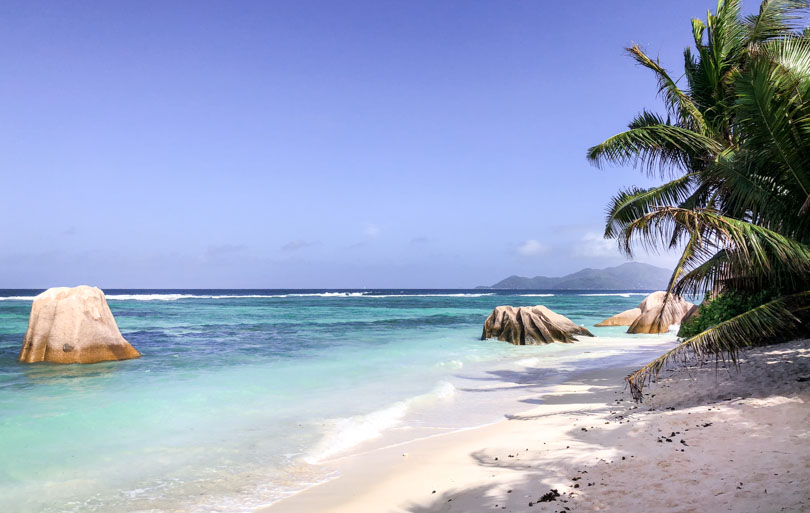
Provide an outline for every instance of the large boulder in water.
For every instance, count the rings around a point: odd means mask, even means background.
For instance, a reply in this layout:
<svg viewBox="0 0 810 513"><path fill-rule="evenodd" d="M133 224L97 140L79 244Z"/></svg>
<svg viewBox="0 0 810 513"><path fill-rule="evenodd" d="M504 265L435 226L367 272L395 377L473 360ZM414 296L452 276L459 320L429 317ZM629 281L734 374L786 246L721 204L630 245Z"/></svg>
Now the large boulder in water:
<svg viewBox="0 0 810 513"><path fill-rule="evenodd" d="M555 342L572 342L576 341L575 335L593 336L587 329L574 323L569 319L552 311L543 305L525 307L497 306L485 322L481 340L495 338L517 345L524 345L545 344Z"/></svg>
<svg viewBox="0 0 810 513"><path fill-rule="evenodd" d="M671 295L665 305L666 291L657 291L647 296L640 304L641 314L630 326L627 332L635 334L642 333L664 333L668 331L670 326L676 324L681 324L684 318L692 311L695 305L676 295Z"/></svg>
<svg viewBox="0 0 810 513"><path fill-rule="evenodd" d="M595 325L596 327L615 326L629 326L641 315L642 311L640 308L636 307L617 314Z"/></svg>
<svg viewBox="0 0 810 513"><path fill-rule="evenodd" d="M65 363L92 363L104 361L136 358L141 355L122 337L102 291L96 287L81 286L72 288L67 287L51 288L36 297L32 306L28 327L19 357L19 362L26 363L42 362Z"/></svg>

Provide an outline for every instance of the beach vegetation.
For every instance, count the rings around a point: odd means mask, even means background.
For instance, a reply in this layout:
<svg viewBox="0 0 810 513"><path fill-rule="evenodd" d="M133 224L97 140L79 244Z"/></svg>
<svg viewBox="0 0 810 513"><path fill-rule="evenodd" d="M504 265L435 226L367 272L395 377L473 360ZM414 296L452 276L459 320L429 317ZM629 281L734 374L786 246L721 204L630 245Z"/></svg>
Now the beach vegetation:
<svg viewBox="0 0 810 513"><path fill-rule="evenodd" d="M631 58L654 74L666 114L643 111L628 124L628 129L589 149L586 156L595 166L632 164L667 181L658 187L620 190L607 207L605 237L616 239L622 252L630 257L640 247L650 251L680 250L681 254L670 280L665 301L678 294L715 296L684 329L681 344L626 378L636 399L642 398L642 389L671 359L712 357L736 362L740 348L808 332L810 312L810 42L808 26L808 2L795 0L764 0L756 14L743 17L739 0L719 0L715 13L691 21L693 46L685 49L682 79L677 79L636 45L626 49Z"/></svg>
<svg viewBox="0 0 810 513"><path fill-rule="evenodd" d="M699 307L696 315L682 324L677 335L683 339L692 337L710 328L767 302L777 296L773 291L767 290L751 293L730 290L712 299L703 302Z"/></svg>

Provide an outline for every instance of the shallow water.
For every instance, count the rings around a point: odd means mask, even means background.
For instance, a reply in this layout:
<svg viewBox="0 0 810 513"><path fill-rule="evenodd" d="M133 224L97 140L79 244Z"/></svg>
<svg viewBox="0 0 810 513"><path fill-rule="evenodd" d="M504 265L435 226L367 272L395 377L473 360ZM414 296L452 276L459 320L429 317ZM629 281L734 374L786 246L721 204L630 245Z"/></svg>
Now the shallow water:
<svg viewBox="0 0 810 513"><path fill-rule="evenodd" d="M624 362L638 363L675 338L671 335L626 337L623 328L591 328L597 321L638 304L645 293L387 290L375 291L155 291L107 290L107 298L123 335L144 355L141 359L80 366L16 364L34 291L0 291L0 471L0 494L4 511L25 512L90 511L245 511L332 476L316 463L338 456L382 435L402 438L493 422L504 417L504 398L528 394L536 384L560 382L569 372ZM542 304L588 327L598 337L573 344L519 347L500 342L479 340L484 319L499 304L525 305ZM522 382L525 368L532 368L531 382Z"/></svg>

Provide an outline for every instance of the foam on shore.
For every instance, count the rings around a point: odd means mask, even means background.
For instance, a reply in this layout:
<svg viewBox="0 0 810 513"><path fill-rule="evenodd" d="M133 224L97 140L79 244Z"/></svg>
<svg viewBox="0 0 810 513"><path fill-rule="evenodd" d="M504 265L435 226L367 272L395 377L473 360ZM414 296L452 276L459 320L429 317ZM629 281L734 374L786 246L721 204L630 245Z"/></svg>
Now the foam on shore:
<svg viewBox="0 0 810 513"><path fill-rule="evenodd" d="M307 455L303 460L308 464L318 464L329 458L346 451L362 443L381 436L383 432L401 423L411 409L432 405L440 401L450 400L456 394L456 389L451 383L444 381L439 383L430 392L401 401L395 403L383 409L366 414L328 421L329 429L322 439Z"/></svg>
<svg viewBox="0 0 810 513"><path fill-rule="evenodd" d="M646 296L650 294L647 292L623 292L621 293L585 293L579 294L579 296L588 297L621 297L628 298L632 296Z"/></svg>
<svg viewBox="0 0 810 513"><path fill-rule="evenodd" d="M307 297L332 298L407 298L420 297L429 298L433 297L438 298L475 298L496 295L492 293L451 293L443 294L439 293L433 294L376 294L372 292L324 292L322 293L298 293L276 294L231 294L221 295L187 294L176 293L170 294L110 294L105 296L107 300L118 301L174 301L186 299L209 299L213 300L224 299L281 298L303 298ZM33 301L37 296L8 296L0 297L0 301ZM528 296L548 297L554 295L552 294L527 295Z"/></svg>

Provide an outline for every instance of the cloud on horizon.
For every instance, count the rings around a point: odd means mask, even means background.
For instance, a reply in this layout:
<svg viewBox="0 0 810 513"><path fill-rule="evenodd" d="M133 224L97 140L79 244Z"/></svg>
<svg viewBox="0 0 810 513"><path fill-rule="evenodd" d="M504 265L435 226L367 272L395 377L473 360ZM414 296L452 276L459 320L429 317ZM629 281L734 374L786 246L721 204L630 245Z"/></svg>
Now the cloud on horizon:
<svg viewBox="0 0 810 513"><path fill-rule="evenodd" d="M602 235L596 232L587 232L573 247L573 255L578 257L593 258L620 258L616 241L604 238Z"/></svg>
<svg viewBox="0 0 810 513"><path fill-rule="evenodd" d="M539 256L544 254L548 252L548 247L539 242L538 240L530 239L519 245L516 249L517 254L524 256Z"/></svg>
<svg viewBox="0 0 810 513"><path fill-rule="evenodd" d="M211 245L206 248L205 253L205 257L211 258L216 257L238 253L245 251L248 248L244 245L222 244L220 245Z"/></svg>
<svg viewBox="0 0 810 513"><path fill-rule="evenodd" d="M317 245L321 242L317 241L293 240L281 246L280 250L284 252L292 252L300 250L309 247Z"/></svg>

